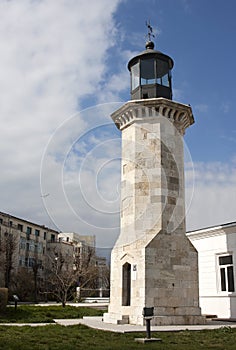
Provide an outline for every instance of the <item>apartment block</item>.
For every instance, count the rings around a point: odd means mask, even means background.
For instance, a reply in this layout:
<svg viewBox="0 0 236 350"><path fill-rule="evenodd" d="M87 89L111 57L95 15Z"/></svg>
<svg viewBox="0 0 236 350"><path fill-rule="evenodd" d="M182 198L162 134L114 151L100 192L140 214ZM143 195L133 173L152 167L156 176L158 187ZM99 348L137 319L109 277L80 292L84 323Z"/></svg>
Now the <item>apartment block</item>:
<svg viewBox="0 0 236 350"><path fill-rule="evenodd" d="M77 233L61 233L58 231L6 213L0 211L0 287L11 287L14 277L19 279L19 273L23 271L31 274L34 278L38 280L38 285L42 284L47 278L50 273L50 268L56 264L63 264L61 268L69 270L75 270L81 268L90 258L95 256L95 236L91 235L80 235Z"/></svg>

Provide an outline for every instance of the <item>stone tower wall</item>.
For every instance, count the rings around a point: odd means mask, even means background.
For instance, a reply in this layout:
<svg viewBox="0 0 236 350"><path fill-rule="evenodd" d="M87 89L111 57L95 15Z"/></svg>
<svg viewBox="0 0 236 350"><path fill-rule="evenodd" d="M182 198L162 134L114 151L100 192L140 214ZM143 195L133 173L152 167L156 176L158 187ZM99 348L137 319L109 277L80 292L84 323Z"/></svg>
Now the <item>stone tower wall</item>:
<svg viewBox="0 0 236 350"><path fill-rule="evenodd" d="M191 108L162 98L143 100L128 102L111 116L122 132L121 205L121 228L120 235L112 251L111 268L111 299L108 314L104 316L105 322L143 324L142 307L154 307L155 316L152 324L190 324L203 322L198 303L198 289L197 252L185 235L185 210L183 136L186 127L193 123ZM129 275L129 281L124 277Z"/></svg>

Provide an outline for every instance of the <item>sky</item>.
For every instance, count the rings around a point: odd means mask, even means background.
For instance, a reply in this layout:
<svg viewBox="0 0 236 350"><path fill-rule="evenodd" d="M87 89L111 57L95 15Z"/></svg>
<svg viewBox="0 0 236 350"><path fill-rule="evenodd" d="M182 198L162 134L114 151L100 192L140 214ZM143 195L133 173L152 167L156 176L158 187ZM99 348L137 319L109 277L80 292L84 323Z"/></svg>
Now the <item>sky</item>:
<svg viewBox="0 0 236 350"><path fill-rule="evenodd" d="M97 246L104 248L112 247L119 233L119 211L121 136L110 118L110 114L130 99L130 83L127 62L137 53L144 50L146 30L145 22L150 20L155 34L155 48L171 56L174 61L173 75L173 101L191 105L196 123L186 130L185 138L186 216L187 230L191 230L236 221L236 113L235 100L236 23L235 19L236 5L234 0L98 0L8 0L0 0L0 102L1 136L0 211L66 232L77 232L81 234L96 234Z"/></svg>

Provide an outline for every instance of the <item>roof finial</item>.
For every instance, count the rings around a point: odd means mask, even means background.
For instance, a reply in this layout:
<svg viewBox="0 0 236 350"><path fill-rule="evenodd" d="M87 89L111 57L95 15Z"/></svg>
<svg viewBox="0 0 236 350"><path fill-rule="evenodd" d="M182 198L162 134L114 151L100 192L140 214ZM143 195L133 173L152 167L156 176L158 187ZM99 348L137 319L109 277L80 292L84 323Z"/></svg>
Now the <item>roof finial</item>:
<svg viewBox="0 0 236 350"><path fill-rule="evenodd" d="M146 49L154 49L154 44L152 40L153 37L154 39L155 35L153 33L153 29L150 23L150 19L149 21L146 21L146 25L148 29L148 33L147 33L146 37L148 40L146 43Z"/></svg>

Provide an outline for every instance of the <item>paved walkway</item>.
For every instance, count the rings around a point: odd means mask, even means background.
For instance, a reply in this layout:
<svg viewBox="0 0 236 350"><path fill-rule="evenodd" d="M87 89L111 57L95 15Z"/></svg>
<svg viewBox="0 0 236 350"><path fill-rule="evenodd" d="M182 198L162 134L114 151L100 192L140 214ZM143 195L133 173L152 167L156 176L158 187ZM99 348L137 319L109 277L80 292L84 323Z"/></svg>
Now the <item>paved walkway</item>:
<svg viewBox="0 0 236 350"><path fill-rule="evenodd" d="M108 307L109 303L100 301L98 302L85 302L77 303L67 302L66 304L67 306L82 307L87 307L100 308L104 308ZM45 307L52 306L60 306L63 304L54 302L43 303L39 303L35 304L31 303L26 303L20 302L19 301L18 306L25 305L29 305ZM7 306L15 307L15 304L13 303Z"/></svg>
<svg viewBox="0 0 236 350"><path fill-rule="evenodd" d="M68 326L82 324L88 326L88 327L106 331L110 331L120 333L143 332L147 331L145 326L127 325L118 325L105 323L102 321L102 317L85 317L82 319L54 319L55 323L46 323L18 324L14 323L8 324L0 324L0 326L34 326L32 327L50 325L52 326L57 324L65 326ZM211 321L210 321L205 325L186 325L164 326L152 326L151 329L153 332L170 331L190 330L194 330L217 329L223 327L229 327L236 328L236 322Z"/></svg>

